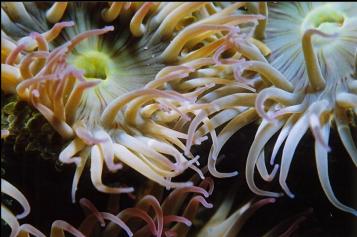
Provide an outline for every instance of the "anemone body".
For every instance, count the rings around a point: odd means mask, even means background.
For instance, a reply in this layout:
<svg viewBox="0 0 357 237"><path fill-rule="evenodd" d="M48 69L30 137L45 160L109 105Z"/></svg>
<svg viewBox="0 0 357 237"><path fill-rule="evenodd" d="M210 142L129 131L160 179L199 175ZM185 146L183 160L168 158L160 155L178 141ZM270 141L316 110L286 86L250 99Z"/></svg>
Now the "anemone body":
<svg viewBox="0 0 357 237"><path fill-rule="evenodd" d="M2 8L3 21L2 30L3 40L2 61L3 73L2 88L5 93L16 93L21 99L30 103L41 113L63 138L72 140L59 156L59 160L64 163L75 163L77 167L72 188L72 196L73 202L77 184L87 160L91 156L91 177L94 185L100 192L132 192L133 188L115 188L104 185L101 180L103 169L115 172L122 167L121 161L149 178L167 187L176 187L190 185L186 183L176 183L169 181L188 168L200 171L195 165L196 159L187 151L185 157L180 151L184 146L181 139L189 139L179 124L174 130L171 126L179 120L186 122L192 116L191 109L199 95L209 88L201 78L196 78L194 84L188 81L189 74L204 66L211 65L200 58L211 55L224 42L222 33L233 31L235 25L255 21L255 17L245 18L232 12L242 5L231 6L224 11L209 3L153 3L99 4L103 10L98 13L96 4L76 4L52 5L28 3L3 3ZM188 80L185 86L176 85L169 83L175 79ZM190 141L198 145L205 137L196 137ZM91 21L92 14L99 21ZM111 23L116 26L104 26ZM80 8L85 8L85 15ZM223 20L226 25L219 25ZM196 32L192 36L188 32Z"/></svg>

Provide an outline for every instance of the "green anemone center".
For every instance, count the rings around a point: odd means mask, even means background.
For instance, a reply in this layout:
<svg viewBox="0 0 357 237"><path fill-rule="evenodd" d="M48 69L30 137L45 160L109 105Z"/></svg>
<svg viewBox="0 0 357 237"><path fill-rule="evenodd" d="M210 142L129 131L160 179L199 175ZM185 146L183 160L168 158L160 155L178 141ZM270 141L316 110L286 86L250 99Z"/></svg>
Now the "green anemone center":
<svg viewBox="0 0 357 237"><path fill-rule="evenodd" d="M334 8L328 4L319 7L309 12L305 18L302 25L302 33L309 29L316 29L325 33L332 35L340 32L342 28L345 21L345 17L346 17L344 13ZM331 39L326 38L322 37L313 37L313 44L317 47L325 45L329 45L331 43Z"/></svg>
<svg viewBox="0 0 357 237"><path fill-rule="evenodd" d="M324 25L335 24L337 24L337 26L342 26L344 21L344 17L337 11L333 11L328 14L327 14L324 12L319 11L319 12L314 15L312 20L313 20L314 27L317 28L324 27Z"/></svg>
<svg viewBox="0 0 357 237"><path fill-rule="evenodd" d="M73 61L73 63L76 68L84 70L84 76L88 79L100 79L104 80L107 79L108 75L110 72L110 66L112 63L110 57L105 54L101 52L95 51L89 51L76 56Z"/></svg>
<svg viewBox="0 0 357 237"><path fill-rule="evenodd" d="M337 10L328 5L324 5L324 6L319 7L310 12L305 18L302 26L302 30L304 31L308 29L313 28L318 29L326 33L330 34L337 33L342 26L343 26L345 19L343 12Z"/></svg>

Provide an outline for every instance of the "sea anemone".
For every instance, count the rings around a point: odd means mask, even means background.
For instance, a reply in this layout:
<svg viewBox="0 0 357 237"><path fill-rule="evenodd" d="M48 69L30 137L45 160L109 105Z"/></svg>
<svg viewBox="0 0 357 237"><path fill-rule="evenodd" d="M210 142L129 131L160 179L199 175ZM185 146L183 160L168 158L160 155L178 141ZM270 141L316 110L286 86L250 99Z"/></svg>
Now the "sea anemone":
<svg viewBox="0 0 357 237"><path fill-rule="evenodd" d="M186 236L201 204L206 208L212 208L212 204L208 203L205 199L211 195L214 187L211 179L207 178L197 186L186 187L178 188L169 193L164 200L159 201L157 197L147 194L137 200L135 207L123 209L118 214L112 214L113 211L100 212L91 201L85 198L81 198L79 202L82 207L86 212L86 216L77 229L67 222L62 220L57 220L52 223L50 237L65 236L64 231L78 237L102 236L119 236L121 228L124 230L127 236L152 236L159 237L164 236L168 237L175 236ZM18 236L26 236L29 234L40 237L46 236L41 231L29 224L19 224L17 219L25 217L30 211L30 207L25 197L13 186L6 181L2 179L2 191L20 202L24 207L24 212L16 217L2 204L2 218L11 228L11 237ZM116 209L113 203L118 201L118 194L111 201L110 209ZM105 220L111 222L106 225Z"/></svg>
<svg viewBox="0 0 357 237"><path fill-rule="evenodd" d="M216 208L215 212L199 231L195 236L200 237L205 237L203 236L211 237L220 236L224 237L243 236L255 236L257 235L266 237L281 236L292 236L297 230L302 222L306 220L308 215L312 213L311 208L305 211L285 219L267 231L263 229L265 234L248 234L243 232L242 230L245 226L256 214L261 209L268 205L273 205L277 200L274 198L266 198L258 200L254 198L242 204L235 210L234 208L236 200L235 201L237 195L231 191L225 196L223 201Z"/></svg>
<svg viewBox="0 0 357 237"><path fill-rule="evenodd" d="M269 7L269 21L267 28L266 43L272 52L269 60L273 68L278 69L294 87L289 89L272 87L266 88L260 91L256 100L256 110L263 119L249 153L246 172L249 185L255 193L278 196L278 193L267 193L254 186L253 175L254 164L267 142L276 132L280 131L272 153L270 163L274 165L274 160L280 148L285 140L282 153L279 178L280 185L288 196L295 197L287 186L286 181L292 159L296 148L300 140L310 127L310 129L315 139L315 155L318 174L323 190L332 204L342 210L357 215L357 210L346 206L337 200L332 190L328 173L328 153L331 149L328 143L331 124L335 124L342 142L353 162L357 167L357 151L355 143L355 137L350 129L355 122L357 111L357 80L352 76L356 72L357 48L357 20L356 15L357 3L289 3L275 4L271 3Z"/></svg>
<svg viewBox="0 0 357 237"><path fill-rule="evenodd" d="M199 210L201 205L205 208L211 208L214 206L207 202L205 198L209 198L213 192L214 186L213 180L207 177L196 186L178 188L163 197L162 191L154 196L151 194L146 194L141 198L139 198L135 206L136 207L125 209L119 212L116 216L127 222L135 234L135 236L153 236L157 237L164 236L179 236L186 237ZM105 236L117 236L120 230L113 224L109 224L103 232ZM143 221L129 223L131 218L138 218ZM153 211L149 211L152 207Z"/></svg>
<svg viewBox="0 0 357 237"><path fill-rule="evenodd" d="M197 235L198 237L209 236L207 237L220 236L224 237L233 236L237 236L244 224L246 220L248 220L251 215L261 207L268 204L276 202L274 198L263 199L257 202L251 201L247 203L229 215L233 202L233 196L229 195L222 203L218 208L216 212Z"/></svg>
<svg viewBox="0 0 357 237"><path fill-rule="evenodd" d="M21 219L27 216L30 212L30 206L27 200L21 192L14 186L4 179L1 179L1 193L9 196L19 202L23 208L24 209L22 213L15 216L12 211L11 211L7 208L3 202L2 201L1 208L1 217L10 227L13 231L13 235L11 236L16 236L15 234L20 227L19 223L17 219Z"/></svg>
<svg viewBox="0 0 357 237"><path fill-rule="evenodd" d="M2 203L1 208L1 218L8 224L11 229L10 237L23 236L29 236L29 234L40 237L46 237L43 233L33 226L29 224L19 224L18 219L21 219L27 216L30 212L30 206L27 200L19 190L4 179L1 179L1 187L2 195L5 194L15 199L21 204L24 209L23 213L19 214L15 217L13 213ZM61 220L57 220L52 223L51 228L51 237L65 236L64 231L68 232L75 236L80 237L84 237L83 233L65 221ZM81 201L81 205L93 211L96 216L100 215L104 223L104 218L109 220L117 224L126 230L129 236L132 236L130 229L117 217L108 213L99 213L88 200L83 198ZM85 225L86 228L90 230L89 226Z"/></svg>
<svg viewBox="0 0 357 237"><path fill-rule="evenodd" d="M265 191L257 187L254 180L255 167L265 181L272 181L277 173L280 165L279 183L288 196L295 197L287 186L286 181L292 159L299 141L310 127L315 140L315 155L319 178L328 199L338 208L356 215L356 210L339 202L333 193L328 176L328 153L331 149L328 144L330 127L334 121L342 142L355 166L357 158L356 138L350 130L355 125L357 108L356 85L357 35L356 30L355 3L348 4L340 3L333 4L307 3L260 3L251 9L262 14L269 15L268 19L261 19L253 34L267 44L268 48L260 44L260 51L247 44L243 37L232 34L231 39L222 49L216 51L216 59L225 67L232 69L237 80L253 89L251 92L235 91L230 83L201 97L199 102L207 98L211 106L208 110L201 110L191 123L187 133L200 135L204 132L210 131L213 144L208 159L210 171L215 177L232 177L238 172L220 173L214 167L219 153L225 143L238 130L259 118L262 119L248 155L245 174L249 188L256 194L278 198L282 193ZM266 164L264 148L272 136L281 130L273 150L270 163L274 167L269 174ZM239 60L232 61L231 54L219 59L220 53L228 49L241 53ZM275 158L286 139L282 155L281 164L275 164ZM216 136L214 129L229 121ZM189 139L186 144L186 151L190 150L191 144ZM204 126L199 127L201 122L210 123L210 127ZM270 55L267 60L264 55ZM217 114L223 114L220 118ZM243 45L246 49L242 50Z"/></svg>
<svg viewBox="0 0 357 237"><path fill-rule="evenodd" d="M75 194L80 177L90 156L91 178L94 185L101 192L112 193L133 192L133 187L110 187L102 183L103 163L110 172L115 172L122 168L122 162L152 180L166 187L180 187L190 185L189 182L177 183L170 180L189 168L201 173L196 166L198 157L194 157L188 150L183 155L180 149L185 149L181 139L188 139L190 144L199 144L206 138L202 136L189 137L183 127L194 114L195 109L207 106L196 103L197 98L216 84L224 84L228 82L217 77L198 76L200 69L216 63L214 53L224 46L230 35L239 31L237 25L255 22L263 17L258 15L243 15L235 12L244 3L236 3L222 9L211 3L113 3L109 4L63 3L2 3L2 90L6 93L16 93L18 97L34 106L63 138L72 140L59 156L59 160L64 163L76 163L76 170L72 187L72 200L75 201ZM179 84L170 82L178 79L183 82Z"/></svg>

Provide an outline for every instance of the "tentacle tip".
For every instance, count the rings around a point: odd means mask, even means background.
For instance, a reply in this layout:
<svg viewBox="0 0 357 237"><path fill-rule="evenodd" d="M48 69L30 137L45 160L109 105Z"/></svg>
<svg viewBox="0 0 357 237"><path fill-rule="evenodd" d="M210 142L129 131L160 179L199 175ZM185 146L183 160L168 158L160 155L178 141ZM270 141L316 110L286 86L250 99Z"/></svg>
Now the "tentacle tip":
<svg viewBox="0 0 357 237"><path fill-rule="evenodd" d="M39 98L40 96L40 94L38 90L37 89L33 89L35 90L31 90L33 91L31 92L34 97Z"/></svg>
<svg viewBox="0 0 357 237"><path fill-rule="evenodd" d="M21 213L17 215L16 216L17 219L22 219L26 217L29 213L28 212L24 212L22 213Z"/></svg>
<svg viewBox="0 0 357 237"><path fill-rule="evenodd" d="M73 21L69 21L67 26L69 26L70 27L75 25L75 22Z"/></svg>
<svg viewBox="0 0 357 237"><path fill-rule="evenodd" d="M134 187L129 187L128 189L127 187L127 191L126 189L127 193L131 193L134 192L135 188L134 190Z"/></svg>
<svg viewBox="0 0 357 237"><path fill-rule="evenodd" d="M68 21L64 22L60 22L55 24L56 25L60 25L66 27L71 27L75 25L75 22L73 21Z"/></svg>
<svg viewBox="0 0 357 237"><path fill-rule="evenodd" d="M108 168L111 173L114 173L123 168L123 165L119 163L120 164L114 164L109 167Z"/></svg>
<svg viewBox="0 0 357 237"><path fill-rule="evenodd" d="M103 29L103 30L108 31L114 31L114 26L112 25L110 26L105 26Z"/></svg>
<svg viewBox="0 0 357 237"><path fill-rule="evenodd" d="M31 32L29 36L33 39L34 39L41 34L37 32Z"/></svg>
<svg viewBox="0 0 357 237"><path fill-rule="evenodd" d="M209 209L213 208L213 204L211 203L206 203L205 207Z"/></svg>
<svg viewBox="0 0 357 237"><path fill-rule="evenodd" d="M272 198L267 198L266 201L267 205L269 202L271 204L276 202L278 200L274 197L270 197Z"/></svg>
<svg viewBox="0 0 357 237"><path fill-rule="evenodd" d="M238 171L235 171L231 173L231 177L237 176L239 173Z"/></svg>
<svg viewBox="0 0 357 237"><path fill-rule="evenodd" d="M259 14L257 16L256 14L256 18L259 20L263 20L266 19L266 16Z"/></svg>
<svg viewBox="0 0 357 237"><path fill-rule="evenodd" d="M188 187L192 187L194 185L192 181L187 181L189 182L186 182L185 186Z"/></svg>
<svg viewBox="0 0 357 237"><path fill-rule="evenodd" d="M337 32L334 33L329 35L328 37L335 38L339 36L339 33Z"/></svg>

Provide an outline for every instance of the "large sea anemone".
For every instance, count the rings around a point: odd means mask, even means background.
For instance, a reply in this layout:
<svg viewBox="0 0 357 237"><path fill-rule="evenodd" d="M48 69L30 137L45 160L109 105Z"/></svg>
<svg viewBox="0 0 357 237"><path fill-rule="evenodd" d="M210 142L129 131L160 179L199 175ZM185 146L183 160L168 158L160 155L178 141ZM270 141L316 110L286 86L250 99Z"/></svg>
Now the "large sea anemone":
<svg viewBox="0 0 357 237"><path fill-rule="evenodd" d="M261 47L262 53L270 54L267 60L258 50L249 49L256 54L242 54L242 58L232 64L232 59L228 54L220 61L223 67L234 66L235 77L242 83L252 86L256 91L248 93L234 91L231 84L213 91L203 96L201 100L208 98L211 106L209 110L201 110L190 125L189 134L202 134L203 129L198 127L202 121L208 120L213 124L210 131L213 143L208 162L214 165L209 166L211 174L217 177L230 177L237 173L219 173L213 168L222 147L233 134L246 125L260 118L261 122L248 155L245 173L248 185L254 193L265 196L278 197L283 194L262 190L256 186L254 172L256 167L264 180L272 182L280 166L279 179L280 185L288 196L295 197L286 184L291 162L300 139L310 129L315 139L315 148L316 166L322 187L331 203L338 208L356 215L356 210L341 203L333 193L328 174L328 153L331 149L328 144L331 125L335 125L342 142L353 162L356 166L357 151L355 143L355 129L357 108L356 93L357 28L355 13L357 8L357 4L317 3L274 3L268 4L260 3L250 10L269 15L268 19L263 19L255 29L254 35L267 44L268 48ZM270 174L266 165L264 148L270 139L281 129L271 155L270 163L273 167ZM241 52L242 37L234 38L216 52L217 60L221 53L228 49ZM232 115L225 115L223 119L217 119L211 115L218 112L222 114L232 112L226 108L233 105L240 106L241 111L235 110ZM275 158L285 140L280 164L275 164ZM221 126L225 121L230 121L220 131L218 135L211 129ZM186 145L187 151L192 146L189 139Z"/></svg>
<svg viewBox="0 0 357 237"><path fill-rule="evenodd" d="M279 179L280 185L288 196L295 197L286 184L287 177L295 150L300 140L310 127L310 129L315 139L315 157L318 174L323 190L333 205L342 210L357 215L357 210L349 207L338 201L334 194L329 180L328 163L328 154L331 149L328 143L331 126L335 125L341 140L355 166L357 166L356 131L355 125L357 112L357 82L355 75L357 68L357 20L356 15L357 3L291 3L275 4L271 3L269 7L269 20L265 42L272 51L269 61L273 67L280 71L294 87L289 89L269 87L260 91L256 101L256 109L263 120L248 156L247 175L251 188L257 193L265 193L255 187L252 178L253 164L266 143L276 132L280 132L273 150L270 163L273 164L279 149L285 141L282 152ZM268 195L278 195L272 193Z"/></svg>
<svg viewBox="0 0 357 237"><path fill-rule="evenodd" d="M254 22L261 17L254 15L243 16L234 12L244 4L234 4L222 10L209 3L114 3L108 6L99 4L72 4L56 3L51 6L40 3L3 3L2 8L2 46L2 88L5 93L16 93L20 99L29 102L41 113L63 138L73 140L59 155L59 160L64 163L75 163L77 167L73 183L72 197L73 201L78 182L87 160L90 156L92 182L98 190L109 193L132 192L133 188L115 188L104 185L101 180L104 162L109 171L115 172L122 167L121 161L149 178L167 187L178 187L190 184L169 181L188 168L200 171L194 164L198 161L188 151L184 157L179 149L185 147L180 139L189 139L181 128L190 118L190 113L196 105L195 100L205 91L212 87L210 83L221 79L217 78L189 77L189 73L194 73L203 67L214 64L212 53L224 43L226 33L237 31L236 25L244 23ZM205 137L194 137L189 140L198 145ZM169 82L179 78L187 82L178 85ZM97 7L102 7L102 11L97 11ZM104 26L111 23L116 26Z"/></svg>

